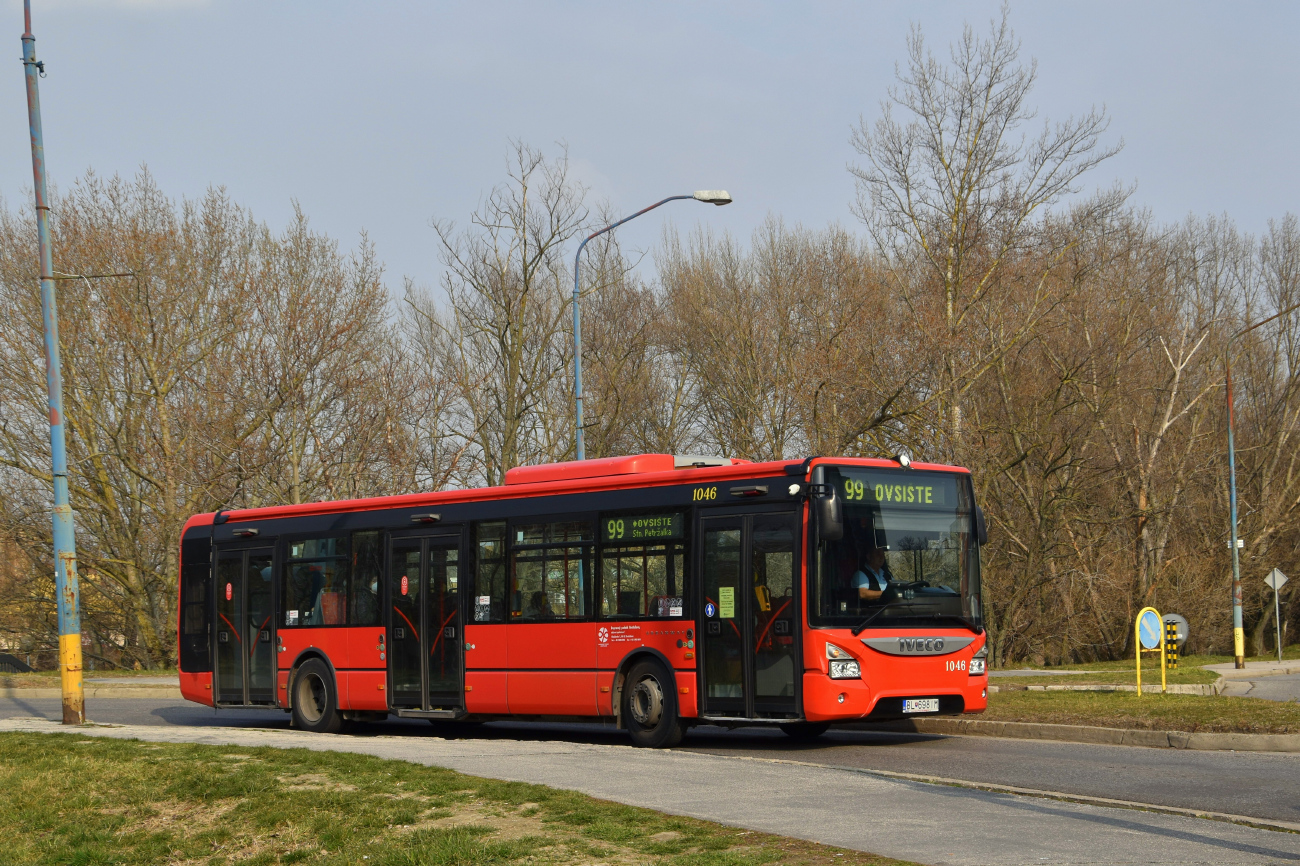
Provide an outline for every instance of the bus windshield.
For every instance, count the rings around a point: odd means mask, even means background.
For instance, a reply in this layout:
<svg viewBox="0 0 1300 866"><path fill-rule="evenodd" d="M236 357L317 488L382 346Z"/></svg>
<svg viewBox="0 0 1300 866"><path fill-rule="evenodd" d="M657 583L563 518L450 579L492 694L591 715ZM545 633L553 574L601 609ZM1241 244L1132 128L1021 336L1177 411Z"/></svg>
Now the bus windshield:
<svg viewBox="0 0 1300 866"><path fill-rule="evenodd" d="M866 623L866 628L960 626L962 619L977 627L981 622L978 548L973 535L972 498L969 477L952 473L849 467L824 467L824 482L833 486L843 504L844 532L840 540L820 542L809 594L809 617L812 627L856 627Z"/></svg>

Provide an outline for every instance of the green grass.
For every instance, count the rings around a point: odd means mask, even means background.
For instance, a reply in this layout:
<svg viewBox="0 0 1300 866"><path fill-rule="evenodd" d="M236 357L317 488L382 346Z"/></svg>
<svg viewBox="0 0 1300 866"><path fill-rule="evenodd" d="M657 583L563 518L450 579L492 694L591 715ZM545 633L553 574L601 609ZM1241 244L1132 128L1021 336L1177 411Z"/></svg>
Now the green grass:
<svg viewBox="0 0 1300 866"><path fill-rule="evenodd" d="M1154 692L1147 692L1144 675L1144 693L1140 698L1134 692L1011 691L990 694L988 708L979 718L990 720L1082 725L1103 727L1200 732L1300 733L1300 703L1237 697L1160 694L1158 679Z"/></svg>
<svg viewBox="0 0 1300 866"><path fill-rule="evenodd" d="M894 864L898 861L616 804L541 786L487 780L436 768L345 753L146 743L69 735L0 734L0 830L5 836L3 863L96 866L115 864L360 864L378 866L586 863L692 866L757 866L761 864Z"/></svg>
<svg viewBox="0 0 1300 866"><path fill-rule="evenodd" d="M61 680L60 672L55 670L13 674L0 674L0 688L58 688ZM178 670L172 669L140 670L119 669L99 670L82 670L83 681L93 678L173 677L178 677Z"/></svg>
<svg viewBox="0 0 1300 866"><path fill-rule="evenodd" d="M1130 655L1127 659L1047 666L1037 666L1027 663L1009 663L1004 666L1008 669L1032 669L1038 667L1044 670L1079 670L1092 671L1133 670L1134 660ZM1181 657L1179 661L1179 668L1198 668L1205 665L1230 663L1234 661L1234 656L1198 654ZM1300 659L1300 644L1293 644L1284 648L1283 653L1284 660ZM1248 657L1246 661L1257 662L1276 661L1276 653ZM1144 654L1147 665L1159 654Z"/></svg>

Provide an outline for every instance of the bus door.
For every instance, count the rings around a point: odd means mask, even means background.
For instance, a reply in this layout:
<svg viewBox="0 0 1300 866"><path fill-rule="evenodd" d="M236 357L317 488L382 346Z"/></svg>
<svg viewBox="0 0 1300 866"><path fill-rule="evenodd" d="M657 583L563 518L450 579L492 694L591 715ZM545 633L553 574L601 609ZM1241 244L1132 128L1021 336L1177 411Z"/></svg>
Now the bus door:
<svg viewBox="0 0 1300 866"><path fill-rule="evenodd" d="M272 564L274 551L268 547L242 548L219 547L217 553L215 644L216 676L216 704L224 705L273 704L275 700L275 668Z"/></svg>
<svg viewBox="0 0 1300 866"><path fill-rule="evenodd" d="M795 511L754 511L702 518L699 544L701 665L703 716L729 718L792 718L798 716L796 689L800 668L798 650L798 517Z"/></svg>
<svg viewBox="0 0 1300 866"><path fill-rule="evenodd" d="M400 714L457 715L463 706L463 664L459 593L460 575L460 535L455 535L397 537L391 540L389 592L388 635L391 704Z"/></svg>

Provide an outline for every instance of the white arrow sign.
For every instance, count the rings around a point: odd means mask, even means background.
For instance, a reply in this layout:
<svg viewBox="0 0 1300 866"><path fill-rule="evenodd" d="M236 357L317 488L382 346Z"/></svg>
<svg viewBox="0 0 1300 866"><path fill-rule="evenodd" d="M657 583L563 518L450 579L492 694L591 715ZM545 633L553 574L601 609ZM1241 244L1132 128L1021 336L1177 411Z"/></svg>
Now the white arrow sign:
<svg viewBox="0 0 1300 866"><path fill-rule="evenodd" d="M1264 579L1267 585L1277 591L1289 580L1280 570L1274 568Z"/></svg>

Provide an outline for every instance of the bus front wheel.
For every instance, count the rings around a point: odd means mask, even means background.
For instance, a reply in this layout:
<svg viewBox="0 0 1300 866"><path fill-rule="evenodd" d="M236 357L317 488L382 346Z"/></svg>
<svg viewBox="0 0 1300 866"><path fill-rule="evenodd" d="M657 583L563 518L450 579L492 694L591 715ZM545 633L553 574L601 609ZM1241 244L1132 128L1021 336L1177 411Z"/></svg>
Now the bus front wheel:
<svg viewBox="0 0 1300 866"><path fill-rule="evenodd" d="M658 662L646 660L634 664L625 681L622 693L622 717L633 742L639 746L654 748L668 748L676 745L682 740L685 728L678 714L675 680Z"/></svg>
<svg viewBox="0 0 1300 866"><path fill-rule="evenodd" d="M292 721L295 728L316 733L337 733L343 728L343 720L338 708L338 696L333 674L325 663L314 657L303 663L295 676L292 694Z"/></svg>

